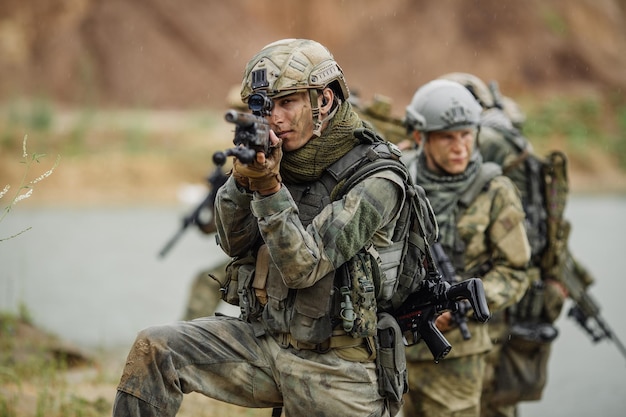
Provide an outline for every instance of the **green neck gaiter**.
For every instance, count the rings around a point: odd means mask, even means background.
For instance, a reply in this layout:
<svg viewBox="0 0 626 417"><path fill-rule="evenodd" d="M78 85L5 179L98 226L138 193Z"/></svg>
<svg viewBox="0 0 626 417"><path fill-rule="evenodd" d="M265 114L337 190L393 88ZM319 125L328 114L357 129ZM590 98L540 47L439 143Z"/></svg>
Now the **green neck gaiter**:
<svg viewBox="0 0 626 417"><path fill-rule="evenodd" d="M280 173L285 183L298 183L315 181L320 178L324 170L351 150L358 142L353 133L355 129L361 127L361 123L349 102L343 102L327 127L318 138L313 138L301 148L290 152L285 152L281 161Z"/></svg>
<svg viewBox="0 0 626 417"><path fill-rule="evenodd" d="M439 228L440 234L440 241L444 247L454 247L454 243L456 236L456 227L458 212L458 202L463 193L475 179L482 164L482 158L480 152L474 151L467 168L462 174L456 175L439 175L427 170L424 152L420 152L417 162L417 168L416 183L423 187L434 211Z"/></svg>

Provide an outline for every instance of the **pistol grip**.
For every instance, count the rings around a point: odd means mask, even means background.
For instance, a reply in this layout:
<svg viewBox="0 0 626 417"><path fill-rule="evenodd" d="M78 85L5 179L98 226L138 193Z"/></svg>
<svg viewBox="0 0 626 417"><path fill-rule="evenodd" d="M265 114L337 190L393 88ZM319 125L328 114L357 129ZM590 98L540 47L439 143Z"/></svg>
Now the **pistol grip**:
<svg viewBox="0 0 626 417"><path fill-rule="evenodd" d="M433 355L435 362L438 362L448 354L452 348L450 344L437 327L435 326L434 319L429 319L421 322L419 328L420 335Z"/></svg>

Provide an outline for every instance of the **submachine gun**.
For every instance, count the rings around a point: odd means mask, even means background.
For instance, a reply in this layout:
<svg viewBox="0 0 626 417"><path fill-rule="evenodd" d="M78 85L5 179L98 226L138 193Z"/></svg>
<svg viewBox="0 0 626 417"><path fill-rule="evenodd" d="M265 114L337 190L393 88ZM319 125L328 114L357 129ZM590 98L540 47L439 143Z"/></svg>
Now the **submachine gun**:
<svg viewBox="0 0 626 417"><path fill-rule="evenodd" d="M467 301L474 311L474 318L483 324L491 317L485 295L482 281L478 278L472 278L452 284L443 279L433 261L433 265L429 267L429 277L424 280L418 290L410 295L404 303L394 311L394 315L405 338L405 345L411 345L423 340L433 355L435 362L439 362L451 351L451 345L436 326L434 322L437 316L445 311L450 311L454 314L462 309L459 307Z"/></svg>
<svg viewBox="0 0 626 417"><path fill-rule="evenodd" d="M228 175L224 174L222 168L226 162L228 156L234 156L244 163L252 163L258 151L262 151L267 155L270 149L269 131L271 127L264 117L270 114L273 107L273 101L263 93L255 93L249 97L248 105L252 113L244 113L230 109L225 114L225 120L236 125L234 141L235 147L224 151L215 152L212 157L215 169L207 179L210 190L206 197L193 211L183 218L181 227L165 245L159 253L160 259L165 256L182 236L189 226L196 225L206 234L215 232L214 215L214 204L218 189L226 182ZM209 212L208 220L203 219Z"/></svg>

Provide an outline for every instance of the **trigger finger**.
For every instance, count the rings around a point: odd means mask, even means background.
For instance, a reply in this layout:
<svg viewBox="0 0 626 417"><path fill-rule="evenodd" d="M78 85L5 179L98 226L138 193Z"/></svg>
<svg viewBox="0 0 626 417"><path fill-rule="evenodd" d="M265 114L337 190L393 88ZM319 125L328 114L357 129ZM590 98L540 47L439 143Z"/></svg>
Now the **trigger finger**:
<svg viewBox="0 0 626 417"><path fill-rule="evenodd" d="M279 146L282 142L281 141L277 136L273 130L270 130L269 136L270 140L270 145L273 147Z"/></svg>

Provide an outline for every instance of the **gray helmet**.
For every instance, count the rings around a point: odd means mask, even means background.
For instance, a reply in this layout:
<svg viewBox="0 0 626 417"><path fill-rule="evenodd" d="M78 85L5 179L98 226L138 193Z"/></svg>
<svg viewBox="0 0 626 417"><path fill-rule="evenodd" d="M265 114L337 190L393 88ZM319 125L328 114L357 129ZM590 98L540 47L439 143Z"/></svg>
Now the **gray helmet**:
<svg viewBox="0 0 626 417"><path fill-rule="evenodd" d="M444 79L457 82L461 84L469 90L483 108L486 109L494 107L495 101L492 93L485 83L481 79L474 75L468 73L458 72L453 72L440 76L439 79Z"/></svg>
<svg viewBox="0 0 626 417"><path fill-rule="evenodd" d="M468 90L460 83L447 80L438 79L427 83L418 89L414 95L410 105L406 107L405 123L409 131L429 132L443 130L453 130L468 127L478 127L482 110L481 106Z"/></svg>
<svg viewBox="0 0 626 417"><path fill-rule="evenodd" d="M313 133L319 137L321 126L321 121L319 117L319 108L317 103L318 91L326 87L332 88L336 96L341 100L347 100L350 94L344 77L343 72L328 49L319 43L308 39L283 39L267 45L248 62L244 74L241 91L241 100L246 102L252 93L263 92L270 98L276 98L308 89L312 108L315 127Z"/></svg>

